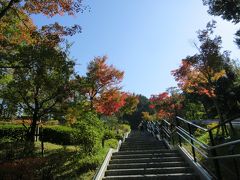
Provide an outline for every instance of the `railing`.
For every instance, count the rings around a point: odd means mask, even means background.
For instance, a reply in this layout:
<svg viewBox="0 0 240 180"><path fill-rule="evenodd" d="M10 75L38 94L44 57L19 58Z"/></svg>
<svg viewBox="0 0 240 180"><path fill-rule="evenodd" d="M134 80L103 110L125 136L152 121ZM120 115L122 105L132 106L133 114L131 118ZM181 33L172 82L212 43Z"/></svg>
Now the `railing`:
<svg viewBox="0 0 240 180"><path fill-rule="evenodd" d="M240 139L231 140L230 135L236 136L236 132L233 127L231 122L237 117L229 119L222 123L220 123L216 126L212 128L208 129L200 126L184 119L180 117L176 117L175 121L171 123L163 119L160 124L160 122L149 122L147 126L150 131L159 134L162 139L166 139L166 141L174 146L186 147L185 148L189 153L192 157L194 161L199 163L216 179L223 179L223 173L226 174L226 167L224 167L223 162L219 161L228 160L227 164L232 166L230 167L235 170L234 179L240 179L239 167L236 158L240 158L240 147L238 150L235 146L240 145ZM206 136L205 140L209 142L202 142L200 136ZM222 129L222 135L219 135L221 130L218 129ZM229 122L229 128L225 125Z"/></svg>

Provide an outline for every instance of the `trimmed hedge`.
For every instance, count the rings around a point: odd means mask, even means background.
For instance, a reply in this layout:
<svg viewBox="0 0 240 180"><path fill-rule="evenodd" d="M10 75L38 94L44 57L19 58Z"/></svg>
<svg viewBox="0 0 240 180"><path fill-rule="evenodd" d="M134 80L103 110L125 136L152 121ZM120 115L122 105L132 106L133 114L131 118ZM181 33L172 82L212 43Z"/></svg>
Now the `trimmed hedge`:
<svg viewBox="0 0 240 180"><path fill-rule="evenodd" d="M90 154L94 149L94 147L97 143L98 138L99 140L99 135L94 128L85 124L78 124L74 126L74 128L63 126L55 126L47 127L43 128L43 137L40 136L40 140L42 140L45 142L50 142L55 144L66 145L79 145L83 146L85 152L89 152Z"/></svg>
<svg viewBox="0 0 240 180"><path fill-rule="evenodd" d="M72 128L64 126L51 126L47 127L44 127L43 130L43 137L40 136L40 140L43 140L45 142L50 142L55 144L66 145L73 145L78 143L76 142L75 141L76 137L75 137L77 134L76 130L75 130Z"/></svg>
<svg viewBox="0 0 240 180"><path fill-rule="evenodd" d="M16 125L7 124L3 125L0 125L0 138L6 138L4 139L9 138L11 140L16 141L21 140L25 138L26 130L26 128L21 125Z"/></svg>

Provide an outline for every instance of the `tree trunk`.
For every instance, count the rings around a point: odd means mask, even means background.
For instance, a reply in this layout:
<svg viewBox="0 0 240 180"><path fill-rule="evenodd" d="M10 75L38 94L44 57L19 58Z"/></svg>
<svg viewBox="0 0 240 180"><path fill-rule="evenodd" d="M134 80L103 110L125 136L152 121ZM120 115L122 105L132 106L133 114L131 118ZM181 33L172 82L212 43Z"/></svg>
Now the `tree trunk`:
<svg viewBox="0 0 240 180"><path fill-rule="evenodd" d="M220 119L220 122L218 123L223 123L224 122L224 118L223 117L218 103L216 98L213 99L213 100L215 107L217 111L217 113ZM223 137L225 133L225 129L224 126L226 125L222 125L221 127Z"/></svg>
<svg viewBox="0 0 240 180"><path fill-rule="evenodd" d="M27 135L27 141L34 142L35 138L34 140L36 129L38 119L39 120L38 116L36 112L34 112L31 125L30 124L30 129Z"/></svg>
<svg viewBox="0 0 240 180"><path fill-rule="evenodd" d="M32 155L34 151L34 144L35 138L35 134L37 123L37 122L39 119L37 113L37 111L35 111L32 118L32 122L30 126L30 128L27 133L26 136L26 140L25 144L24 153L26 155Z"/></svg>

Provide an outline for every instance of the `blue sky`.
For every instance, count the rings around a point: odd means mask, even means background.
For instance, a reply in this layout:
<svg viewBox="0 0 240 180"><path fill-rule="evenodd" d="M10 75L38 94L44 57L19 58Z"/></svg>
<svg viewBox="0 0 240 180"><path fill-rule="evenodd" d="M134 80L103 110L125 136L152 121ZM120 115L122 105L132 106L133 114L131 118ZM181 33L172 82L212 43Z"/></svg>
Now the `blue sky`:
<svg viewBox="0 0 240 180"><path fill-rule="evenodd" d="M192 42L197 42L196 30L205 28L207 22L213 19L217 21L217 25L216 34L221 35L223 39L223 49L232 51L232 57L236 58L240 57L240 51L233 42L233 35L240 26L222 20L221 18L208 15L207 8L202 5L202 0L170 0L166 1L158 0L84 0L83 3L89 6L90 10L72 17L61 16L53 18L47 18L40 16L33 16L34 22L40 26L57 21L65 25L78 24L82 25L82 33L69 38L69 41L74 43L71 49L71 56L76 59L78 64L76 69L79 74L85 74L87 63L96 56L109 55L108 64L112 64L117 68L125 72L125 76L122 84L125 91L142 94L148 97L152 94L157 94L164 91L169 87L177 85L170 73L170 71L178 67L182 59L197 52Z"/></svg>

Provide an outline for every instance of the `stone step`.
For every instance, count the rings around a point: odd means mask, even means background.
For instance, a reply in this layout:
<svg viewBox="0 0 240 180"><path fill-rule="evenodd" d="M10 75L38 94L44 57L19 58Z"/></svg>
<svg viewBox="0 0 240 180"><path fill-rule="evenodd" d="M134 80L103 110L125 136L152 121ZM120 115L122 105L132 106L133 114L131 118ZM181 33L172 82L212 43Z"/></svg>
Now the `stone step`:
<svg viewBox="0 0 240 180"><path fill-rule="evenodd" d="M105 172L105 176L109 176L124 175L138 175L155 174L162 174L179 173L189 173L193 172L192 168L188 167L173 167L175 168L169 167L166 167L162 168L146 168L128 169L120 169L108 170Z"/></svg>
<svg viewBox="0 0 240 180"><path fill-rule="evenodd" d="M164 144L164 142L158 141L141 141L143 142L129 141L125 140L124 144L156 144L154 143L160 144Z"/></svg>
<svg viewBox="0 0 240 180"><path fill-rule="evenodd" d="M124 147L119 149L121 150L119 151L126 151L141 150L156 150L167 149L164 147L157 147L159 148L153 147L136 147L138 148L130 147Z"/></svg>
<svg viewBox="0 0 240 180"><path fill-rule="evenodd" d="M132 149L133 148L135 149L142 148L140 149L145 148L149 148L162 149L166 149L166 147L162 145L158 145L154 146L155 145L148 146L142 145L144 146L122 146L119 148L124 149L129 149L127 148Z"/></svg>
<svg viewBox="0 0 240 180"><path fill-rule="evenodd" d="M147 146L151 146L160 145L165 146L165 144L163 143L157 143L159 142L151 143L125 143L125 142L121 145L124 146L144 146L142 145Z"/></svg>
<svg viewBox="0 0 240 180"><path fill-rule="evenodd" d="M189 180L200 179L193 173L193 169L186 163L177 150L169 150L163 141L159 141L150 134L137 131L132 131L128 138L122 144L119 151L115 153L113 153L105 174L104 180L145 180L151 179L162 180L160 179L169 180Z"/></svg>
<svg viewBox="0 0 240 180"><path fill-rule="evenodd" d="M198 177L195 175L191 173L177 173L173 174L159 174L141 175L136 175L118 176L114 176L104 177L103 180L198 180Z"/></svg>
<svg viewBox="0 0 240 180"><path fill-rule="evenodd" d="M111 164L120 164L135 163L144 163L159 162L168 162L179 161L183 161L183 158L181 157L162 157L160 158L145 158L129 159L114 159L109 162Z"/></svg>
<svg viewBox="0 0 240 180"><path fill-rule="evenodd" d="M154 154L163 153L167 153L171 152L174 153L178 153L178 152L177 150L161 149L159 150L139 150L125 151L121 151L113 153L113 155L118 154L118 155L131 154Z"/></svg>
<svg viewBox="0 0 240 180"><path fill-rule="evenodd" d="M150 158L165 157L177 157L181 156L177 153L161 153L157 154L136 154L124 155L114 154L111 159L127 159L142 158Z"/></svg>
<svg viewBox="0 0 240 180"><path fill-rule="evenodd" d="M142 138L138 138L140 137L134 138L129 137L125 139L126 141L137 142L144 142L142 141L149 142L153 142L156 141L154 142L158 141L152 137Z"/></svg>
<svg viewBox="0 0 240 180"><path fill-rule="evenodd" d="M141 146L150 146L154 147L163 146L165 147L165 144L159 143L145 144L133 144L135 143L127 144L124 143L120 146L124 147L128 147Z"/></svg>
<svg viewBox="0 0 240 180"><path fill-rule="evenodd" d="M120 164L109 164L108 167L109 171L111 169L126 169L143 168L152 168L169 167L173 167L171 168L178 167L188 167L188 164L182 161L174 161L172 162L158 162L152 163L154 162L148 163L136 163Z"/></svg>

